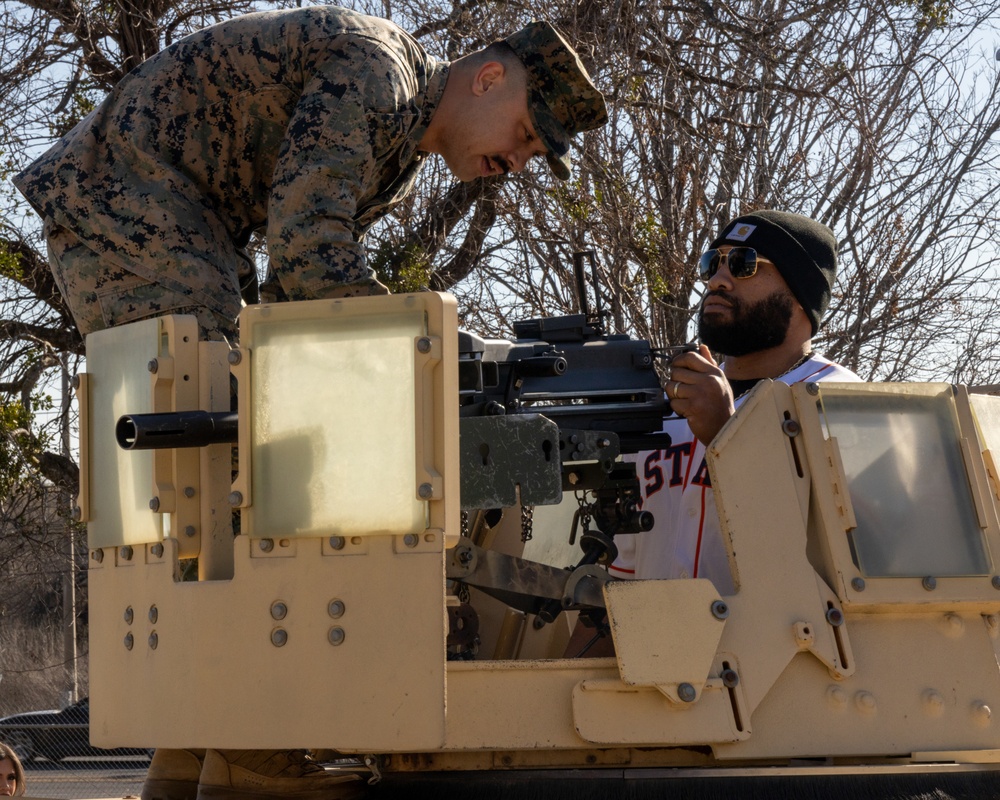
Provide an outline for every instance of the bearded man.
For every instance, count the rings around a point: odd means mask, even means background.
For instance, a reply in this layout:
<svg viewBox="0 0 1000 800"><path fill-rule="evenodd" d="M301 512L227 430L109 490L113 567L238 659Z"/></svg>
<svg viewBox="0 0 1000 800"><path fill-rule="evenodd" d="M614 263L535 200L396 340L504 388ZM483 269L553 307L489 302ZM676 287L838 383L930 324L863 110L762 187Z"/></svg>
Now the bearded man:
<svg viewBox="0 0 1000 800"><path fill-rule="evenodd" d="M698 318L700 348L672 360L666 392L677 418L667 419L664 428L672 442L669 448L636 454L637 470L642 487L642 508L654 513L654 531L615 537L620 553L609 572L616 578L709 578L722 595L735 593L704 454L708 445L760 380L769 379L786 383L860 380L854 373L813 352L812 343L830 299L837 268L837 242L830 228L801 215L764 209L746 214L729 223L700 260L700 278L707 283ZM720 365L710 353L724 355Z"/></svg>

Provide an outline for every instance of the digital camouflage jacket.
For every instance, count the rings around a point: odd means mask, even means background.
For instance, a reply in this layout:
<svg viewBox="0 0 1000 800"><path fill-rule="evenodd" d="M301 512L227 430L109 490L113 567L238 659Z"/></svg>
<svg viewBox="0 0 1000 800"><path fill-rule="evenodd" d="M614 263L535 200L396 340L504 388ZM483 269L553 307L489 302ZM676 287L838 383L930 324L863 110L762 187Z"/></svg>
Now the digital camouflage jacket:
<svg viewBox="0 0 1000 800"><path fill-rule="evenodd" d="M189 35L148 60L122 80L100 106L14 180L39 213L72 231L115 266L191 296L194 301L234 319L240 308L238 274L247 270L245 248L252 232L265 226L271 266L288 300L322 298L339 285L372 279L360 240L367 228L410 191L424 157L416 149L444 89L449 64L432 59L410 36L390 22L331 6L248 14Z"/></svg>

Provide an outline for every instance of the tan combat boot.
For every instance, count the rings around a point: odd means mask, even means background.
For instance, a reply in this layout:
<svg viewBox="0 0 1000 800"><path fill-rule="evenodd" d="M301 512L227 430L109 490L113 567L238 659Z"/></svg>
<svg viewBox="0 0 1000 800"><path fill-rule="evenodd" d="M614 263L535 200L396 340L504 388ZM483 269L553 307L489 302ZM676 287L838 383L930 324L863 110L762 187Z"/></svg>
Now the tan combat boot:
<svg viewBox="0 0 1000 800"><path fill-rule="evenodd" d="M206 754L197 793L197 800L279 800L284 797L299 800L352 800L364 794L366 785L357 775L328 773L302 750L283 751L231 750L220 751L209 749Z"/></svg>
<svg viewBox="0 0 1000 800"><path fill-rule="evenodd" d="M151 761L141 794L141 800L196 800L198 786L204 755L204 750L180 750L157 748Z"/></svg>

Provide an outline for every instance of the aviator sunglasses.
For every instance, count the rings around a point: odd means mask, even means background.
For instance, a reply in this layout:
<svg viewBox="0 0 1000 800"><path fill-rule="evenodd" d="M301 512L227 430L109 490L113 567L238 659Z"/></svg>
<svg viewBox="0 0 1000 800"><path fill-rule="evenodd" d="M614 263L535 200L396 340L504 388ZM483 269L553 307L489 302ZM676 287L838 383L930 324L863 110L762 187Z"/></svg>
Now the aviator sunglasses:
<svg viewBox="0 0 1000 800"><path fill-rule="evenodd" d="M711 249L707 251L700 257L699 268L699 275L701 280L708 281L715 275L724 257L726 260L730 274L737 279L745 279L755 276L759 261L768 262L766 258L760 257L755 249L750 247L732 247L727 253L723 254L717 249Z"/></svg>

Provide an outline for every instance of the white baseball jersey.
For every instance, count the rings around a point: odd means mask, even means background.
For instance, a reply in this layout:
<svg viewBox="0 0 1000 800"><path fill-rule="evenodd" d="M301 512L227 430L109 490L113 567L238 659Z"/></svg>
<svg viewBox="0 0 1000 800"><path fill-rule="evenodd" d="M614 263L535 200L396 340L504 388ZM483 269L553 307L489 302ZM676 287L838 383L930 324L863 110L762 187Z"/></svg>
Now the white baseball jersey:
<svg viewBox="0 0 1000 800"><path fill-rule="evenodd" d="M709 578L721 595L735 593L705 457L705 446L695 437L683 418L665 420L664 431L670 435L672 444L669 448L627 456L626 460L635 461L642 494L642 509L653 513L655 521L653 530L643 533L617 535L614 540L619 549L618 559L609 568L612 577L634 579ZM821 356L813 355L807 361L774 380L789 384L801 382L832 381L847 382L860 381L857 375ZM741 397L734 402L738 410L745 397Z"/></svg>

